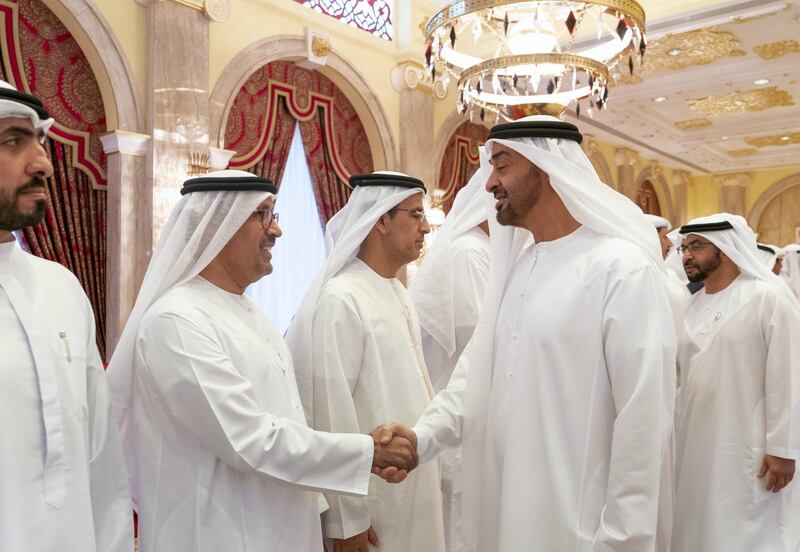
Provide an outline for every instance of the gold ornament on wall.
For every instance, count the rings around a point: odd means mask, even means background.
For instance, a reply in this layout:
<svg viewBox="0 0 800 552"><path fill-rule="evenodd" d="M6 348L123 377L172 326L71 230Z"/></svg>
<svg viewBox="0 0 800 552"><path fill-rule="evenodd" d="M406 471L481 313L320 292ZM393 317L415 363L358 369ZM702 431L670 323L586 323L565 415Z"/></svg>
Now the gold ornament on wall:
<svg viewBox="0 0 800 552"><path fill-rule="evenodd" d="M792 39L790 40L783 40L771 43L763 44L754 47L753 50L757 55L766 60L771 60L779 58L792 53L800 53L800 41Z"/></svg>
<svg viewBox="0 0 800 552"><path fill-rule="evenodd" d="M704 98L688 99L687 102L689 109L711 118L723 115L751 112L758 112L777 107L790 106L795 105L792 96L787 92L776 87L763 88L739 91L717 96L709 96Z"/></svg>
<svg viewBox="0 0 800 552"><path fill-rule="evenodd" d="M745 142L753 147L760 148L771 146L783 146L793 144L800 144L800 132L796 132L790 133L776 135L755 137L749 137L745 139Z"/></svg>
<svg viewBox="0 0 800 552"><path fill-rule="evenodd" d="M693 130L705 128L712 126L712 122L708 119L704 118L693 119L680 121L676 121L674 124L679 128L684 131L689 130Z"/></svg>
<svg viewBox="0 0 800 552"><path fill-rule="evenodd" d="M311 50L314 55L321 58L327 56L332 50L332 48L330 40L324 37L320 36L312 36Z"/></svg>

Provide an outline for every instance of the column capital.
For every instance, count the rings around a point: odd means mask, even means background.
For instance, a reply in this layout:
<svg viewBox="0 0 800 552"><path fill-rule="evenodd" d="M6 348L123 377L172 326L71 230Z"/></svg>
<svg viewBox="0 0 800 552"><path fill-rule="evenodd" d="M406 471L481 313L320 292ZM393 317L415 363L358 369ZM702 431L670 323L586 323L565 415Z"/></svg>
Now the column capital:
<svg viewBox="0 0 800 552"><path fill-rule="evenodd" d="M713 175L711 185L718 189L729 187L740 187L745 188L752 183L752 176L748 173L732 173L728 174Z"/></svg>
<svg viewBox="0 0 800 552"><path fill-rule="evenodd" d="M99 137L105 154L119 153L127 155L140 156L145 156L149 150L151 139L149 135L130 132L119 130L115 130L106 133Z"/></svg>
<svg viewBox="0 0 800 552"><path fill-rule="evenodd" d="M672 182L674 186L686 186L690 185L692 181L692 177L689 171L675 169L672 172Z"/></svg>
<svg viewBox="0 0 800 552"><path fill-rule="evenodd" d="M411 60L406 60L398 64L391 72L391 82L396 91L401 92L407 90L417 90L429 94L433 94L436 99L444 99L447 95L447 88L441 80L437 80L434 84L431 74L419 63Z"/></svg>
<svg viewBox="0 0 800 552"><path fill-rule="evenodd" d="M616 148L615 153L615 161L618 166L630 166L637 169L640 164L640 158L638 152L628 148Z"/></svg>
<svg viewBox="0 0 800 552"><path fill-rule="evenodd" d="M209 147L209 169L213 171L227 169L230 159L235 155L236 151L213 147Z"/></svg>
<svg viewBox="0 0 800 552"><path fill-rule="evenodd" d="M230 14L230 0L136 0L141 5L148 6L157 1L169 1L186 6L193 9L204 12L207 18L212 21L219 22L224 21Z"/></svg>

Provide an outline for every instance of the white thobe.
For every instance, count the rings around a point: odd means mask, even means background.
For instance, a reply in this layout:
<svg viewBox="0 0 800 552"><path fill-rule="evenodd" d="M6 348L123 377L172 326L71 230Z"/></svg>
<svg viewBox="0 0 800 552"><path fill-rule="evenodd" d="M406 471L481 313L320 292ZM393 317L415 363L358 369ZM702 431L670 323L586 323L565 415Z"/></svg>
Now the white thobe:
<svg viewBox="0 0 800 552"><path fill-rule="evenodd" d="M423 350L426 364L435 392L440 391L446 387L455 366L471 337L477 324L487 282L490 258L489 236L477 226L451 242L451 266L447 268L453 275L453 311L455 347L452 355L422 327L421 331ZM460 519L460 509L461 491L458 485L460 466L460 448L443 454L440 458L445 535L448 552L458 552L462 550Z"/></svg>
<svg viewBox="0 0 800 552"><path fill-rule="evenodd" d="M95 322L90 304L74 275L60 265L34 256L17 249L14 242L0 243L0 321L2 348L0 358L0 551L48 552L59 551L104 552L130 552L133 548L133 528L132 507L116 421L111 418L109 393L103 366L95 344Z"/></svg>
<svg viewBox="0 0 800 552"><path fill-rule="evenodd" d="M778 493L765 491L767 479L756 478L765 454L797 460L800 455L800 315L796 302L774 284L740 275L729 287L711 295L703 289L693 296L686 313L685 332L680 336L678 357L681 367L681 392L677 408L676 437L676 495L673 552L796 552L800 547L800 485L796 479Z"/></svg>
<svg viewBox="0 0 800 552"><path fill-rule="evenodd" d="M134 484L139 520L139 551L144 552L252 552L275 551L319 552L322 548L318 493L310 491L325 490L366 495L374 445L367 435L333 435L308 429L297 390L291 358L283 340L261 310L245 296L228 293L199 277L164 294L143 316L136 342L132 406L131 410L136 454Z"/></svg>
<svg viewBox="0 0 800 552"><path fill-rule="evenodd" d="M486 287L489 268L490 249L488 235L479 228L475 227L451 242L451 256L452 264L448 269L453 275L453 298L455 329L455 350L451 356L423 327L421 331L423 351L426 364L435 393L446 387L453 370L460 356L473 333L478 320L480 308Z"/></svg>
<svg viewBox="0 0 800 552"><path fill-rule="evenodd" d="M672 412L675 383L675 342L673 326L661 275L636 246L620 239L602 236L584 227L556 241L534 244L519 257L507 284L494 333L492 389L487 420L487 436L482 481L463 481L464 485L480 484L478 539L469 550L505 552L531 551L620 552L654 551L660 474ZM468 363L459 364L447 389L438 395L416 427L421 461L460 441Z"/></svg>
<svg viewBox="0 0 800 552"><path fill-rule="evenodd" d="M314 392L313 417L316 428L328 431L360 432L369 431L381 424L396 420L410 425L422 414L432 395L420 344L418 320L407 291L396 278L383 278L359 259L355 259L323 286L314 315L312 330L314 369ZM380 552L438 552L444 550L444 542L439 470L435 462L415 469L401 485L392 485L373 475L370 483L370 493L367 499L326 495L331 509L324 514L325 533L330 538L348 538L373 527L381 542Z"/></svg>

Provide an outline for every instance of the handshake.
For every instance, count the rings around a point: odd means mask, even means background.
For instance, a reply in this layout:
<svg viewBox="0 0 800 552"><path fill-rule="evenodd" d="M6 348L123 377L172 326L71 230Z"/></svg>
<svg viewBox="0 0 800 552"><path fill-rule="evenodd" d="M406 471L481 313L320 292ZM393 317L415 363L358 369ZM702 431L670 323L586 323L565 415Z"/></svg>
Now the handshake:
<svg viewBox="0 0 800 552"><path fill-rule="evenodd" d="M372 472L390 483L401 483L407 476L420 462L416 451L417 443L417 437L413 430L401 423L395 422L390 424L379 426L368 434L373 438L374 448Z"/></svg>

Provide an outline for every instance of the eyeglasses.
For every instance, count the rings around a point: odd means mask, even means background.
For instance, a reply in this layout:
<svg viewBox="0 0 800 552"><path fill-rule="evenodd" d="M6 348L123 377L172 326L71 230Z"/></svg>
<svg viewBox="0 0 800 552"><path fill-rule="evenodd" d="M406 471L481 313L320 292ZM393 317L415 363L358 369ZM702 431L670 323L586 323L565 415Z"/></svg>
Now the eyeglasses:
<svg viewBox="0 0 800 552"><path fill-rule="evenodd" d="M273 222L278 224L279 220L279 213L275 212L270 209L257 209L252 213L260 219L262 226L265 230L269 230Z"/></svg>
<svg viewBox="0 0 800 552"><path fill-rule="evenodd" d="M421 222L427 220L427 216L426 212L422 209L407 209L396 207L391 210L396 211L403 211L408 212L416 221Z"/></svg>
<svg viewBox="0 0 800 552"><path fill-rule="evenodd" d="M710 242L705 242L695 241L683 246L684 245L677 247L678 253L682 255L686 252L694 253L703 248L712 245Z"/></svg>

